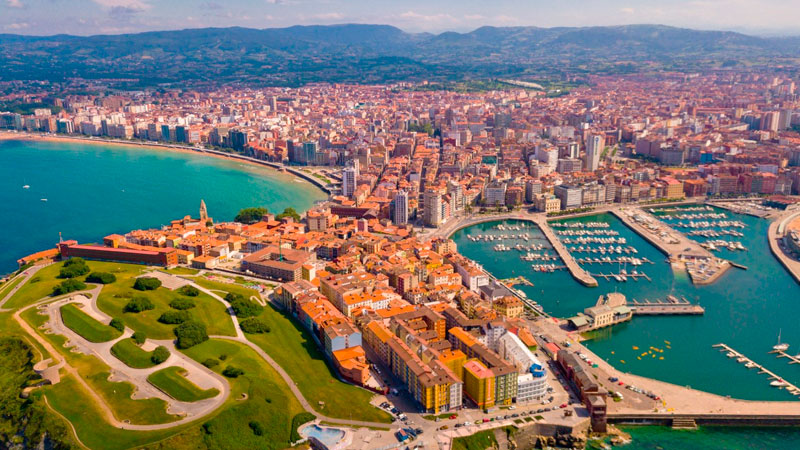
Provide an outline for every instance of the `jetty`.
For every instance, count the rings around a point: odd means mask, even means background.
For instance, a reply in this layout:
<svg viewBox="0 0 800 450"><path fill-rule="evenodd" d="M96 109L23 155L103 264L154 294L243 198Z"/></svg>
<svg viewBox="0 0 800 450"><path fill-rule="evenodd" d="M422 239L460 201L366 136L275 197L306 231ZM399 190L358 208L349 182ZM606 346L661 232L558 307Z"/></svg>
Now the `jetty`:
<svg viewBox="0 0 800 450"><path fill-rule="evenodd" d="M789 364L800 364L800 359L799 357L790 355L783 351L775 350L774 350L769 353L776 353L778 356L778 358L787 358L790 360Z"/></svg>
<svg viewBox="0 0 800 450"><path fill-rule="evenodd" d="M722 343L712 345L712 347L721 349L721 351L725 351L738 361L747 366L758 369L758 374L766 374L769 380L776 381L780 381L784 384L778 387L785 388L790 393L795 396L800 396L800 388L790 383L780 376L745 356L745 355L735 350L731 347L723 343Z"/></svg>
<svg viewBox="0 0 800 450"><path fill-rule="evenodd" d="M640 278L649 281L653 280L647 275L643 273L635 273L637 274L629 273L592 273L591 275L594 277L599 277L603 278L607 280L616 279L620 279L620 277L623 282L627 278L631 278L635 281L638 281Z"/></svg>
<svg viewBox="0 0 800 450"><path fill-rule="evenodd" d="M543 220L535 221L563 262L566 267L574 278L584 285L590 287L597 287L598 283L596 279L579 265L573 256L555 234L547 222Z"/></svg>
<svg viewBox="0 0 800 450"><path fill-rule="evenodd" d="M673 296L668 296L666 300L649 301L649 300L640 301L634 300L627 302L627 306L630 307L634 315L703 315L705 311L704 307L691 303L684 298L679 299Z"/></svg>

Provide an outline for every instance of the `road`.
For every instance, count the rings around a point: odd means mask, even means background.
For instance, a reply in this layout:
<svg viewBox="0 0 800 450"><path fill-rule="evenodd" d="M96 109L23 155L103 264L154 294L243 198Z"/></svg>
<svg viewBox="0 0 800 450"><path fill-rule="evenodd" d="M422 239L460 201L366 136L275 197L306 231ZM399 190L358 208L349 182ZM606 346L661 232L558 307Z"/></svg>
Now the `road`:
<svg viewBox="0 0 800 450"><path fill-rule="evenodd" d="M768 239L772 253L789 272L798 283L800 283L800 261L789 256L784 250L784 246L781 241L786 232L786 227L791 221L800 216L800 210L789 210L778 216L770 225L768 231Z"/></svg>
<svg viewBox="0 0 800 450"><path fill-rule="evenodd" d="M43 265L35 265L27 269L20 274L8 280L6 283L7 284L12 282L20 277L23 277L22 281L15 285L12 289L5 293L4 297L0 301L0 312L7 312L12 310L4 309L2 308L5 303L24 285L41 269L50 264L45 264Z"/></svg>

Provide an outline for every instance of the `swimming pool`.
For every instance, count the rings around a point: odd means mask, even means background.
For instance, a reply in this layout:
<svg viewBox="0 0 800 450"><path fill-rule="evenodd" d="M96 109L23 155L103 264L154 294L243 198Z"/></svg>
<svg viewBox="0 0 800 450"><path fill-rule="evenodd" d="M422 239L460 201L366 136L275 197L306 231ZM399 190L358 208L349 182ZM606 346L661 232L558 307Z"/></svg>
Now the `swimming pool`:
<svg viewBox="0 0 800 450"><path fill-rule="evenodd" d="M344 431L336 428L320 427L316 424L312 424L305 427L300 430L300 435L307 438L313 437L330 449L335 448L338 443L346 436Z"/></svg>

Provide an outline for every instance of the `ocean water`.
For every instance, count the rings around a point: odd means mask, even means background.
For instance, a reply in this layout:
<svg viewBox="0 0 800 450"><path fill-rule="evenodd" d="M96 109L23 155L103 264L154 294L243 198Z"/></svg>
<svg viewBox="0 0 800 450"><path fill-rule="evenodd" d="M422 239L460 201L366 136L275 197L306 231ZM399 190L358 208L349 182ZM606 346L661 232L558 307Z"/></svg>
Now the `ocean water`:
<svg viewBox="0 0 800 450"><path fill-rule="evenodd" d="M707 312L702 316L635 317L632 321L596 332L586 344L591 350L621 370L697 389L741 399L790 401L798 399L784 390L770 387L767 378L727 357L711 345L725 343L794 384L800 386L800 367L769 353L781 330L782 341L791 344L789 354L800 353L800 328L796 325L800 312L800 287L770 252L767 239L768 220L726 212L730 220L745 222L744 237L723 239L742 241L748 252L719 251L717 255L747 266L748 270L732 268L715 283L707 286L693 286L684 272L673 272L664 255L609 213L565 221L606 221L632 246L638 249L637 257L646 257L655 263L635 267L651 277L652 281L608 281L598 278L599 288L587 288L576 282L566 270L549 273L534 272L530 266L535 263L520 260L518 251L496 252L492 249L497 242L472 242L467 236L491 233L518 233L493 229L499 222L481 224L460 230L452 236L462 254L482 264L484 268L500 278L522 275L534 283L534 287L518 286L530 298L542 305L547 312L560 317L569 317L594 304L599 296L615 290L635 299L662 299L670 293L704 305ZM672 432L668 429L642 427L632 429L634 444L625 448L635 449L754 448L800 448L800 430L705 427L696 432ZM583 265L591 272L618 272L616 265ZM664 359L647 356L639 358L642 351L651 346L662 349ZM536 227L527 229L535 242L550 246ZM575 256L602 256L583 253Z"/></svg>
<svg viewBox="0 0 800 450"><path fill-rule="evenodd" d="M76 239L80 242L98 242L108 234L123 233L136 228L157 227L187 215L197 216L201 199L205 200L210 216L217 221L231 220L241 207L264 206L277 213L290 206L301 212L327 196L308 183L275 170L198 154L111 144L2 140L0 144L0 274L16 269L16 259L34 252L53 247L62 232L64 239Z"/></svg>

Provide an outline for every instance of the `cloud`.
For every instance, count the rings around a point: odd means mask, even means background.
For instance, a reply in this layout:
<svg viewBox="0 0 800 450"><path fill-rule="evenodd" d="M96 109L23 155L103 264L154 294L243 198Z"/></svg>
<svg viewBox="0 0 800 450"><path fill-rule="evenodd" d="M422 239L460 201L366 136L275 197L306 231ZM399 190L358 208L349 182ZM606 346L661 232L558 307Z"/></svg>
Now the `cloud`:
<svg viewBox="0 0 800 450"><path fill-rule="evenodd" d="M13 23L4 25L4 29L9 30L20 30L28 28L30 24L26 22L22 22L20 23Z"/></svg>
<svg viewBox="0 0 800 450"><path fill-rule="evenodd" d="M146 10L151 8L150 4L143 0L92 0L98 5L110 8L122 8L130 10L140 10L138 11Z"/></svg>
<svg viewBox="0 0 800 450"><path fill-rule="evenodd" d="M635 11L634 8L628 7L624 7L620 9L621 12L627 14L634 14Z"/></svg>
<svg viewBox="0 0 800 450"><path fill-rule="evenodd" d="M403 19L416 21L431 22L454 22L457 20L452 15L443 13L430 15L421 14L414 11L406 11L398 16Z"/></svg>
<svg viewBox="0 0 800 450"><path fill-rule="evenodd" d="M466 20L472 21L485 19L485 16L484 16L480 14L468 14L463 16L463 19Z"/></svg>
<svg viewBox="0 0 800 450"><path fill-rule="evenodd" d="M7 0L7 5L12 8L23 8L24 5L23 4L21 0Z"/></svg>
<svg viewBox="0 0 800 450"><path fill-rule="evenodd" d="M315 19L322 20L340 20L344 18L344 14L335 12L331 12L329 13L322 13L311 16Z"/></svg>
<svg viewBox="0 0 800 450"><path fill-rule="evenodd" d="M209 1L205 2L200 5L200 9L205 10L218 10L222 9L222 5L218 3L212 1Z"/></svg>

